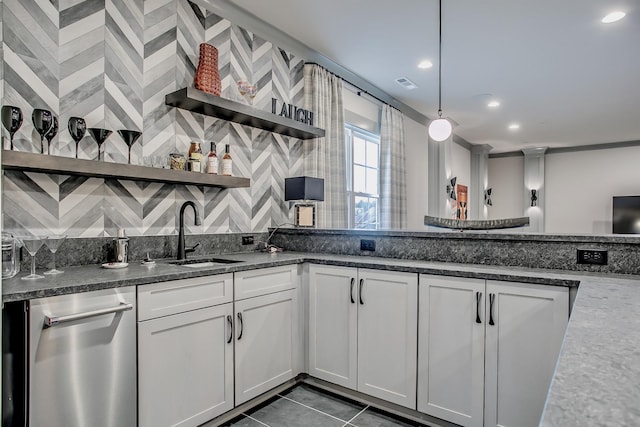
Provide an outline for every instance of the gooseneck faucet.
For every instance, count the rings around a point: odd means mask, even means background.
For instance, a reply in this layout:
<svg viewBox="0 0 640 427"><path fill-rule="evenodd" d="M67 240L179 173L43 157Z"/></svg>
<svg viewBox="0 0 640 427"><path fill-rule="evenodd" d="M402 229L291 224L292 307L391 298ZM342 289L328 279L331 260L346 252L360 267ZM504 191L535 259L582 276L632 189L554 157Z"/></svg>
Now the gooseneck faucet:
<svg viewBox="0 0 640 427"><path fill-rule="evenodd" d="M195 250L199 243L192 247L185 249L184 221L184 217L185 209L189 206L193 207L195 218L195 225L197 226L201 225L201 223L197 207L193 201L187 201L180 207L179 222L178 249L177 250L177 259L180 260L186 259L186 254Z"/></svg>

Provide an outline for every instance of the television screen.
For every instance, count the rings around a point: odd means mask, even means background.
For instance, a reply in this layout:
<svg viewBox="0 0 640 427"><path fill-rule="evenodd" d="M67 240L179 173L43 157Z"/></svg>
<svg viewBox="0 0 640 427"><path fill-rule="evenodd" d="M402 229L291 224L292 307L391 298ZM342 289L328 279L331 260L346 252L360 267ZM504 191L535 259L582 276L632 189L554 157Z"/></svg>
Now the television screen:
<svg viewBox="0 0 640 427"><path fill-rule="evenodd" d="M613 234L640 234L640 196L627 196L623 197L617 196L613 196Z"/></svg>

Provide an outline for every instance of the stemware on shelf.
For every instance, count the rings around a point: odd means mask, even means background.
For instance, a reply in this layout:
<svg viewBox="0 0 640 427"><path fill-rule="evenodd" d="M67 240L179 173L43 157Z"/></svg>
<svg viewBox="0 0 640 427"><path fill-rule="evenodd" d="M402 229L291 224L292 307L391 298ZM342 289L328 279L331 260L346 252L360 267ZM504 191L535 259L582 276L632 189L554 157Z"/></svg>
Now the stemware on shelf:
<svg viewBox="0 0 640 427"><path fill-rule="evenodd" d="M138 131L132 130L118 130L119 134L127 145L129 150L128 155L128 163L131 164L131 148L134 143L138 140L142 133Z"/></svg>
<svg viewBox="0 0 640 427"><path fill-rule="evenodd" d="M6 106L2 106L1 115L2 122L5 128L9 131L10 137L10 149L13 150L14 148L13 143L13 139L15 134L18 130L22 124L23 120L23 116L20 108L19 107L4 105Z"/></svg>
<svg viewBox="0 0 640 427"><path fill-rule="evenodd" d="M46 237L44 241L45 246L47 247L52 254L53 260L53 266L51 270L44 272L45 275L51 275L60 274L64 272L60 270L56 269L56 253L59 248L64 241L68 235L52 235Z"/></svg>
<svg viewBox="0 0 640 427"><path fill-rule="evenodd" d="M51 142L58 132L58 121L57 117L53 116L53 121L51 129L44 136L47 141L47 154L49 155L51 154L50 150L50 146Z"/></svg>
<svg viewBox="0 0 640 427"><path fill-rule="evenodd" d="M19 238L23 246L27 251L31 257L31 273L28 275L21 278L24 280L31 280L44 278L44 276L36 274L36 269L35 256L36 254L43 244L42 238L38 236L23 236Z"/></svg>
<svg viewBox="0 0 640 427"><path fill-rule="evenodd" d="M45 136L51 129L53 125L53 115L51 111L43 109L34 109L32 115L32 119L35 129L41 137L41 149L40 153L43 154L44 152L44 142Z"/></svg>
<svg viewBox="0 0 640 427"><path fill-rule="evenodd" d="M248 87L251 85L245 80L240 80L237 82L237 86L240 94L244 97L248 91Z"/></svg>
<svg viewBox="0 0 640 427"><path fill-rule="evenodd" d="M92 136L98 145L98 160L101 160L101 146L104 142L113 132L110 130L98 128L89 128L88 131Z"/></svg>
<svg viewBox="0 0 640 427"><path fill-rule="evenodd" d="M85 135L87 129L85 120L83 118L75 117L71 117L68 122L68 129L72 138L75 142L76 153L75 156L76 160L78 157L78 147L79 143Z"/></svg>
<svg viewBox="0 0 640 427"><path fill-rule="evenodd" d="M258 86L256 85L249 85L247 89L247 94L250 100L250 104L253 105L253 100L257 94L258 92Z"/></svg>

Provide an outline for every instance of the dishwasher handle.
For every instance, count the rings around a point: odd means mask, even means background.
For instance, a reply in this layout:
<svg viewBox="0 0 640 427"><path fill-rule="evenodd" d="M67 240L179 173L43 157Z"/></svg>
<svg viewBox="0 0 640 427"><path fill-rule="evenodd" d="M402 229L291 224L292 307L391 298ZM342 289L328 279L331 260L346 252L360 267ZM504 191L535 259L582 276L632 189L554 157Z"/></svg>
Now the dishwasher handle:
<svg viewBox="0 0 640 427"><path fill-rule="evenodd" d="M46 328L55 326L64 323L108 314L124 312L125 311L129 311L133 309L133 304L124 302L121 302L118 306L109 308L95 310L89 312L77 313L64 316L44 316L44 325Z"/></svg>

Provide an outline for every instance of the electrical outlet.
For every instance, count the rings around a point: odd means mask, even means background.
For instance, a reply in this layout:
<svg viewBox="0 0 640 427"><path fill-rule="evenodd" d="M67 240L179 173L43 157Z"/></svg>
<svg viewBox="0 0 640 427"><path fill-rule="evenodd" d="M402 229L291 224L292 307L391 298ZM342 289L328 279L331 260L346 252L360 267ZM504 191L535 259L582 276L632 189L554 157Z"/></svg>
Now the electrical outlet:
<svg viewBox="0 0 640 427"><path fill-rule="evenodd" d="M577 249L577 264L603 265L608 265L608 251L604 249Z"/></svg>
<svg viewBox="0 0 640 427"><path fill-rule="evenodd" d="M375 242L376 241L372 240L361 239L360 244L360 249L363 251L375 251Z"/></svg>
<svg viewBox="0 0 640 427"><path fill-rule="evenodd" d="M250 245L254 244L254 236L242 236L242 245Z"/></svg>

